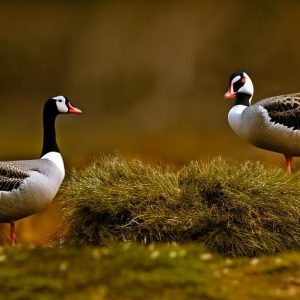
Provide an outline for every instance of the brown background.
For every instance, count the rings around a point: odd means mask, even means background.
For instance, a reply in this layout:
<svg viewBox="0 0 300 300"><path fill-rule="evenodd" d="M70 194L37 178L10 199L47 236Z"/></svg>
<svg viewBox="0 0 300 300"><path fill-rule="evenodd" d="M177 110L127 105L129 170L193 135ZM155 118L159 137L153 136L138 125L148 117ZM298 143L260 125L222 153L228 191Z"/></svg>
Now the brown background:
<svg viewBox="0 0 300 300"><path fill-rule="evenodd" d="M242 161L246 159L260 160L268 164L284 164L280 156L253 147L242 141L232 132L227 123L227 113L231 105L230 101L223 99L230 73L238 69L247 70L255 85L255 100L274 95L300 91L300 16L300 2L291 1L119 1L32 1L0 1L0 100L1 106L0 129L0 160L34 158L39 155L41 144L41 112L44 101L51 96L63 94L72 99L73 103L85 112L81 117L67 116L60 117L57 123L59 144L67 166L82 166L101 154L118 152L130 157L136 155L146 160L167 162L180 165L191 160L220 155ZM60 221L59 211L53 204L47 211L18 223L17 230L21 240L39 243L47 242L47 235L52 232ZM7 235L6 226L3 233Z"/></svg>

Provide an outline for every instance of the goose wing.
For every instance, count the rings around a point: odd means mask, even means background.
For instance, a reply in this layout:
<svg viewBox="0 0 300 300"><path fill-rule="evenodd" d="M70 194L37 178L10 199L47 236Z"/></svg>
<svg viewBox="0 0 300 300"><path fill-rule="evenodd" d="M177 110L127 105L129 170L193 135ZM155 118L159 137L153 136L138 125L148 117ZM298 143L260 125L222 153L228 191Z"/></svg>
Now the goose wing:
<svg viewBox="0 0 300 300"><path fill-rule="evenodd" d="M21 184L24 180L25 179L29 177L29 173L21 169L5 163L1 163L0 166L0 191L11 191L15 189L18 189Z"/></svg>
<svg viewBox="0 0 300 300"><path fill-rule="evenodd" d="M54 163L46 159L36 159L34 160L24 160L12 161L0 162L0 191L11 191L19 188L22 183L29 177L38 182L42 178L38 178L35 176L40 175L47 178L59 178L59 174L57 174L57 168Z"/></svg>
<svg viewBox="0 0 300 300"><path fill-rule="evenodd" d="M288 128L292 128L294 130L300 130L300 93L296 93L298 94L293 94L278 96L266 99L258 103L257 104L263 107L267 112L270 118L270 121L276 124L280 124Z"/></svg>

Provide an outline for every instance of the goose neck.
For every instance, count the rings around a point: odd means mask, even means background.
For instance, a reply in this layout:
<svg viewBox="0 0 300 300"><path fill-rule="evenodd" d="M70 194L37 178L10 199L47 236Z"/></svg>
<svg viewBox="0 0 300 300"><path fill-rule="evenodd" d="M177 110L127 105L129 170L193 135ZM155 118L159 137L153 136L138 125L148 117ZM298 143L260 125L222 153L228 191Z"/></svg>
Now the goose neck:
<svg viewBox="0 0 300 300"><path fill-rule="evenodd" d="M53 113L48 115L46 110L44 110L43 117L43 146L42 150L41 157L50 152L60 152L56 141L56 137L55 122L57 116L58 115Z"/></svg>
<svg viewBox="0 0 300 300"><path fill-rule="evenodd" d="M252 97L251 95L243 93L237 93L236 98L235 106L236 105L250 106Z"/></svg>

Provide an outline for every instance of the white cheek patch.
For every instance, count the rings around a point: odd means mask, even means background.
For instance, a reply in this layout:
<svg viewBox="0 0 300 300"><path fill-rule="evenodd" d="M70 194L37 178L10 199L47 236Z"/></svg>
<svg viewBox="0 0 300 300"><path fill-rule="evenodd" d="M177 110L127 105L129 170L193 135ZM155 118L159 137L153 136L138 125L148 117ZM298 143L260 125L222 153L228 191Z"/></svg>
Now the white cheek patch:
<svg viewBox="0 0 300 300"><path fill-rule="evenodd" d="M242 76L237 76L232 79L231 84L233 84L242 78L240 77Z"/></svg>
<svg viewBox="0 0 300 300"><path fill-rule="evenodd" d="M51 98L55 100L60 100L64 102L66 101L66 98L65 97L60 95L61 96L56 96Z"/></svg>
<svg viewBox="0 0 300 300"><path fill-rule="evenodd" d="M62 102L56 101L57 108L60 113L66 113L68 112L68 108L65 102L65 98Z"/></svg>
<svg viewBox="0 0 300 300"><path fill-rule="evenodd" d="M251 79L250 80L249 76L244 76L246 77L246 81L244 85L239 89L239 92L247 93L248 94L253 95L254 91L254 89Z"/></svg>

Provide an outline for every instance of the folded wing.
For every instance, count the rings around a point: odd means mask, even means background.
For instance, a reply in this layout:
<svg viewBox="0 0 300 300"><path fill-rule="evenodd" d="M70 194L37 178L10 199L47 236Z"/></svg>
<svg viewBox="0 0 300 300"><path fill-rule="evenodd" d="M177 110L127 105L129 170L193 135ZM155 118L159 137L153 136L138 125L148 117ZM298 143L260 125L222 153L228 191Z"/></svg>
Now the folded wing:
<svg viewBox="0 0 300 300"><path fill-rule="evenodd" d="M19 188L19 187L25 179L29 177L29 173L25 172L25 171L10 165L9 164L1 163L0 166L0 191L11 191Z"/></svg>
<svg viewBox="0 0 300 300"><path fill-rule="evenodd" d="M266 109L270 118L270 121L276 124L280 124L288 128L292 128L294 130L300 130L300 94L292 94L270 98L263 101L262 100L260 105Z"/></svg>

